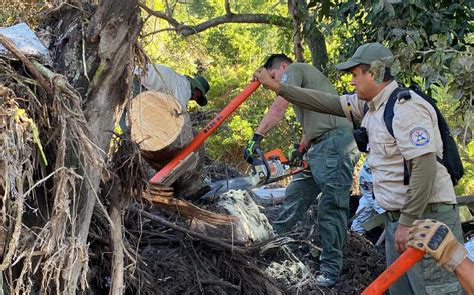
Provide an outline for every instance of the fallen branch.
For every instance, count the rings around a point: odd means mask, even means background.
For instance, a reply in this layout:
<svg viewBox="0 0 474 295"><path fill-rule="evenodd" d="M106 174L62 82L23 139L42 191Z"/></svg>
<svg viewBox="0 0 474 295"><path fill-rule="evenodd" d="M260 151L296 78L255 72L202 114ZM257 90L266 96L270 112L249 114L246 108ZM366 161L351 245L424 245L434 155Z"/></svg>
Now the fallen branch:
<svg viewBox="0 0 474 295"><path fill-rule="evenodd" d="M122 214L125 203L122 197L120 184L118 178L115 178L111 183L110 189L108 194L108 198L110 201L109 212L110 218L113 223L110 229L110 245L112 252L112 262L110 294L122 294L125 292L124 273L125 268L124 265L124 253L122 224L123 224Z"/></svg>
<svg viewBox="0 0 474 295"><path fill-rule="evenodd" d="M214 225L227 224L238 221L237 217L233 216L220 214L211 212L203 209L187 201L180 199L174 198L170 196L168 191L166 195L161 194L157 194L152 191L146 191L142 193L142 197L159 206L162 208L170 211L179 213L181 215L190 219L198 219L209 224Z"/></svg>
<svg viewBox="0 0 474 295"><path fill-rule="evenodd" d="M129 207L129 211L135 212L146 218L150 219L175 230L182 232L210 243L216 245L229 251L238 253L244 255L249 253L240 247L230 244L225 243L218 239L206 236L206 235L190 230L168 221L160 217L142 210L134 207Z"/></svg>

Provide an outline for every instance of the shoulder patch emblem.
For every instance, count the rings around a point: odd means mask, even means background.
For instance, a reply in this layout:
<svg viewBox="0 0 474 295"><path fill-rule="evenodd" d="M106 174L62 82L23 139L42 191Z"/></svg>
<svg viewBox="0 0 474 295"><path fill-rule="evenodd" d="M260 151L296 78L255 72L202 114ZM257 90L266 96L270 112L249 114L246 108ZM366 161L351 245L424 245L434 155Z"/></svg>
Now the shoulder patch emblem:
<svg viewBox="0 0 474 295"><path fill-rule="evenodd" d="M287 82L289 77L287 73L284 73L282 76L280 83L281 81L281 83L285 83Z"/></svg>
<svg viewBox="0 0 474 295"><path fill-rule="evenodd" d="M430 135L426 129L421 127L416 127L411 130L409 134L409 139L411 143L415 146L420 147L427 145L430 141Z"/></svg>

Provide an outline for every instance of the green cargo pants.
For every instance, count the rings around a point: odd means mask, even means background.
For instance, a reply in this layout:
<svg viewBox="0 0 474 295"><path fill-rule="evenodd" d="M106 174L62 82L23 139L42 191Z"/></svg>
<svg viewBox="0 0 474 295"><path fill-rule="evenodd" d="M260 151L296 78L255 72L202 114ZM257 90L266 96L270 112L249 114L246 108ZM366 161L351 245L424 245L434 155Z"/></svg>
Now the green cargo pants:
<svg viewBox="0 0 474 295"><path fill-rule="evenodd" d="M327 134L316 143L312 144L305 157L310 169L294 177L286 189L286 198L282 206L282 212L272 226L278 234L287 232L301 219L310 205L316 202L317 196L321 193L318 204L317 220L322 251L320 258L320 270L339 277L342 267L342 249L345 243L349 205L350 190L352 182L353 169L359 158L359 153L353 140L352 132L347 129L337 129Z"/></svg>
<svg viewBox="0 0 474 295"><path fill-rule="evenodd" d="M390 295L409 295L413 294L417 295L446 294L465 294L454 274L440 267L437 263L429 254L425 254L421 262L416 264L404 275L389 288ZM425 214L419 219L434 219L442 222L448 225L452 230L454 235L459 241L463 241L462 232L458 208L451 211ZM395 232L399 222L394 222L386 221L386 237L385 246L387 265L392 264L400 255L395 248Z"/></svg>

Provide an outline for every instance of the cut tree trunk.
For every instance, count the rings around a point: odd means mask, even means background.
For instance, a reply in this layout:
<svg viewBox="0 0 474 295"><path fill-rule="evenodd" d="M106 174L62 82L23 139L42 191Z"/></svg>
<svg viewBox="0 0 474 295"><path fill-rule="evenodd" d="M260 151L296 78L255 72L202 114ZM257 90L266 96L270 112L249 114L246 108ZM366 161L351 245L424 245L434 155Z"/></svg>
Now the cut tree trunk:
<svg viewBox="0 0 474 295"><path fill-rule="evenodd" d="M129 113L130 130L132 140L138 144L144 157L153 169L158 170L162 168L188 144L191 142L194 137L190 117L186 109L183 109L179 101L171 95L155 91L146 91L136 96L132 101ZM201 177L204 158L204 151L202 146L196 151L181 164L172 181L176 195L184 198L195 193L201 188L202 184Z"/></svg>
<svg viewBox="0 0 474 295"><path fill-rule="evenodd" d="M167 161L175 155L183 146L192 140L193 135L190 126L190 117L186 110L183 110L181 104L171 95L155 91L145 91L136 96L132 101L131 107L129 112L131 135L132 140L138 144L142 153L153 168L157 170L161 169Z"/></svg>

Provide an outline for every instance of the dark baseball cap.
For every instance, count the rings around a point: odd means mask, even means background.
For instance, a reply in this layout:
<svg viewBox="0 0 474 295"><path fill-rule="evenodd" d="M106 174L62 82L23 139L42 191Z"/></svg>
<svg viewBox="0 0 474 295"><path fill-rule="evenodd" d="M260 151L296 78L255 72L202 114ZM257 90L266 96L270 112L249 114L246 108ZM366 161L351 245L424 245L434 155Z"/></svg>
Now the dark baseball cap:
<svg viewBox="0 0 474 295"><path fill-rule="evenodd" d="M382 44L378 43L367 43L357 48L354 54L348 61L338 64L335 66L337 69L346 71L360 64L367 64L369 65L373 62L379 60L383 62L387 68L391 66L394 61L394 56L390 50Z"/></svg>
<svg viewBox="0 0 474 295"><path fill-rule="evenodd" d="M191 84L192 89L198 88L196 89L200 90L201 94L196 100L196 101L200 106L204 106L207 105L208 101L205 95L210 90L210 86L207 80L202 76L197 76L194 78L189 78L189 80Z"/></svg>

